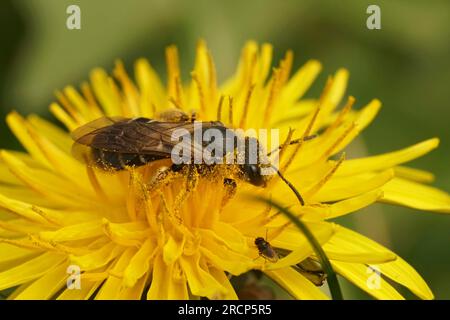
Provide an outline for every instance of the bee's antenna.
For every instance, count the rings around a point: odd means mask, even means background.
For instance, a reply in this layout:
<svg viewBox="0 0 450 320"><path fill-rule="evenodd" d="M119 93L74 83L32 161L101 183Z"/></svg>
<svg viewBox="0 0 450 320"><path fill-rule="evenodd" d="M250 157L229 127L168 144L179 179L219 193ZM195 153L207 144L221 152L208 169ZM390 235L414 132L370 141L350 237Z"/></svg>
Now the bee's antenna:
<svg viewBox="0 0 450 320"><path fill-rule="evenodd" d="M314 139L319 136L317 135L319 134L311 134L313 135L306 136L302 138L295 139L290 142L289 145L291 145L299 143L301 140L306 141Z"/></svg>
<svg viewBox="0 0 450 320"><path fill-rule="evenodd" d="M277 173L279 177L283 180L294 193L302 206L306 205L305 204L304 200L300 193L298 191L293 185L293 184L288 181L282 174L278 169L277 172ZM272 168L276 169L275 167Z"/></svg>
<svg viewBox="0 0 450 320"><path fill-rule="evenodd" d="M302 140L305 141L312 140L319 136L316 134L312 134L314 135L304 136L306 137L296 139L289 142L288 145L292 145L300 143ZM274 149L267 154L267 156L269 156L273 154L275 152L282 149L280 148L283 148L283 145L280 145L280 146Z"/></svg>

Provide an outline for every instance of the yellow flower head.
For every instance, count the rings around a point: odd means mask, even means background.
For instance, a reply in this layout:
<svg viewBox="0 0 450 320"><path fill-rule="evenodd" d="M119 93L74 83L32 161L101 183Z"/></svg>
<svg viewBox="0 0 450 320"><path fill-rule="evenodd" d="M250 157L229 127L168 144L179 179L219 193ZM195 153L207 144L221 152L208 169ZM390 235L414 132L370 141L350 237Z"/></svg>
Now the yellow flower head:
<svg viewBox="0 0 450 320"><path fill-rule="evenodd" d="M311 231L322 247L336 272L377 298L398 299L403 298L385 279L390 279L408 288L420 298L433 299L431 291L415 270L393 252L355 232L333 223L331 219L356 211L378 201L438 212L450 213L450 196L425 184L432 180L432 174L399 165L421 156L438 146L438 139L431 139L402 150L370 157L345 160L341 152L375 117L381 105L376 99L357 111L352 109L355 100L352 96L342 103L348 77L346 69L329 78L319 99L301 99L321 69L320 63L312 59L291 75L293 56L290 50L272 71L272 46L250 42L244 47L236 73L221 85L217 84L213 60L204 43L199 42L190 82L185 85L180 76L177 48L167 47L167 85L163 84L147 60L141 59L135 63L135 81L130 79L121 63L117 62L112 77L99 68L92 72L90 82L82 84L80 93L70 85L56 95L59 102L51 104L50 111L66 126L67 132L35 115L24 118L12 111L7 118L8 124L27 152L1 150L0 176L0 290L16 288L8 298L15 299L185 299L203 297L214 299L234 299L238 297L232 283L234 277L252 270L261 270L294 297L301 299L327 299L328 295L311 279L311 270L300 269L318 260L306 238L278 211L264 203L249 199L248 194L272 199L295 213ZM103 171L75 159L71 152L73 141L68 133L89 122L105 116L144 117L154 119L168 109L178 109L190 114L193 110L201 121L220 121L230 128L279 129L281 137L280 170L303 196L306 205L301 205L290 188L276 174L264 188L236 179L236 185L224 184L224 175L220 171L210 175L174 175L167 184L152 189L150 183L162 165L157 162L112 173ZM263 238L277 254L277 260L261 256L255 238ZM368 270L376 270L383 275L377 288L368 284ZM317 134L315 139L303 141L302 137ZM287 144L295 140L301 143Z"/></svg>

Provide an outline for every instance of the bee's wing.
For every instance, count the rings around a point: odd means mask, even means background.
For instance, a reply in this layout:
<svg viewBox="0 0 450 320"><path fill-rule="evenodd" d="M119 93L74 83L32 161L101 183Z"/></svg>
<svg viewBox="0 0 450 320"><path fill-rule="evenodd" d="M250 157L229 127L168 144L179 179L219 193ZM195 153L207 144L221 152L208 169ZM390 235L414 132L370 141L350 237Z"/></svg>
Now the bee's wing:
<svg viewBox="0 0 450 320"><path fill-rule="evenodd" d="M139 149L139 152L145 154L156 154L154 153L166 154L169 158L174 146L179 142L172 139L172 134L177 130L185 130L185 134L192 134L194 130L194 125L190 122L155 122L153 123L149 123L147 127L148 133L146 141L142 141L144 142Z"/></svg>
<svg viewBox="0 0 450 320"><path fill-rule="evenodd" d="M75 130L71 133L74 143L72 150L74 154L78 159L80 154L86 154L88 150L93 149L117 153L161 155L163 157L167 157L171 149L168 140L166 130L180 125L177 123L163 123L144 118L132 119L116 117L114 118L105 117L93 121Z"/></svg>
<svg viewBox="0 0 450 320"><path fill-rule="evenodd" d="M196 127L193 122L163 122L142 118L135 119L117 118L101 118L85 125L73 132L72 136L75 141L73 150L81 149L86 151L86 149L76 145L82 145L101 150L110 152L153 155L162 158L170 158L172 149L179 141L172 139L172 134L179 129L184 129L186 134L192 135ZM220 122L202 122L202 131L212 127L225 128ZM202 145L192 144L195 150L202 151Z"/></svg>
<svg viewBox="0 0 450 320"><path fill-rule="evenodd" d="M130 119L119 116L114 117L102 117L98 119L92 121L74 130L70 134L73 140L77 143L89 146L92 142L93 139L99 131L110 126L118 123L125 122Z"/></svg>
<svg viewBox="0 0 450 320"><path fill-rule="evenodd" d="M139 152L146 154L147 153L153 154L155 152L166 152L170 154L175 145L180 144L181 147L191 148L192 153L196 151L202 154L204 145L202 141L198 142L194 140L194 131L197 129L194 123L190 122L181 122L177 123L171 122L154 122L153 124L149 122L148 129L153 131L151 135L153 139L148 139ZM202 122L200 136L202 137L205 130L212 128L217 128L223 130L224 133L226 129L221 122ZM186 135L190 136L189 140L182 139L182 141L174 139L173 135L176 130L185 130L176 135L179 137Z"/></svg>
<svg viewBox="0 0 450 320"><path fill-rule="evenodd" d="M74 130L70 134L74 142L72 146L72 155L77 159L90 165L95 162L92 158L92 152L91 147L94 140L100 131L107 131L109 127L113 125L118 123L125 122L130 119L122 117L117 116L115 117L102 117L98 119L92 121Z"/></svg>

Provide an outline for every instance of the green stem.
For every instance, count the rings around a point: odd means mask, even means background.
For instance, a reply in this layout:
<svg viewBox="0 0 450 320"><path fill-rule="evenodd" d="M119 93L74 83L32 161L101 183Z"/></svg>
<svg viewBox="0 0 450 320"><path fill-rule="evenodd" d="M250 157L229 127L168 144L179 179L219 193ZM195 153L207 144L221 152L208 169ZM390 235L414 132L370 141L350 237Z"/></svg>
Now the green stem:
<svg viewBox="0 0 450 320"><path fill-rule="evenodd" d="M296 226L304 235L311 245L315 253L318 257L323 268L327 275L327 279L332 298L335 300L342 300L343 298L341 290L336 274L333 269L329 260L322 248L320 244L306 225L291 212L277 203L272 201L272 200L260 197L256 197L259 199L269 204L277 209L287 216Z"/></svg>

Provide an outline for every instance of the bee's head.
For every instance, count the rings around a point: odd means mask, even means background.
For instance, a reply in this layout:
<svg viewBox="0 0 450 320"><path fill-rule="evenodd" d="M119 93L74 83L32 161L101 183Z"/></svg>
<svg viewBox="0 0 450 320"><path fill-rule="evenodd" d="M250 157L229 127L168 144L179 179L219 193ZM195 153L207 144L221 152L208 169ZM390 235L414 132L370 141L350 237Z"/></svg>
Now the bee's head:
<svg viewBox="0 0 450 320"><path fill-rule="evenodd" d="M262 173L262 166L265 166L264 152L261 148L258 140L254 138L245 137L245 153L243 156L245 160L243 161L244 163L239 165L240 169L240 173L243 180L255 186L261 187L265 187L268 181L267 176Z"/></svg>
<svg viewBox="0 0 450 320"><path fill-rule="evenodd" d="M262 175L260 166L257 164L244 164L240 166L242 175L244 180L255 186L261 187L265 187L267 181L266 176Z"/></svg>

